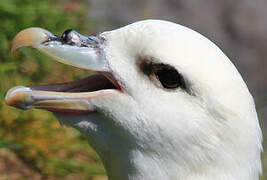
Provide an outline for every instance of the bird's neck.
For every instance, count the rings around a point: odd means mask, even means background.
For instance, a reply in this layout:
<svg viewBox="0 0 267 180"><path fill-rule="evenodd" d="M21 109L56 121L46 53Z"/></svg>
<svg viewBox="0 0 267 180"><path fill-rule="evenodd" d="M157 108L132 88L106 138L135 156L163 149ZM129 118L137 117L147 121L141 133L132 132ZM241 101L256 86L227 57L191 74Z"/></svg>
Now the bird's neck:
<svg viewBox="0 0 267 180"><path fill-rule="evenodd" d="M260 160L252 158L256 161L251 161L251 157L247 154L246 150L231 151L231 149L221 147L217 152L212 152L206 156L202 156L206 151L201 152L201 150L197 148L186 149L186 151L182 151L181 149L175 150L167 146L160 145L153 148L143 149L142 148L127 144L127 142L121 139L113 142L108 151L102 151L102 149L98 152L104 164L109 180L182 180L250 180L256 180L259 178L260 166ZM160 146L163 148L160 150Z"/></svg>
<svg viewBox="0 0 267 180"><path fill-rule="evenodd" d="M110 158L105 157L103 160L108 176L108 180L164 180L181 180L179 179L188 180L227 180L253 180L247 177L243 179L245 176L242 177L238 172L244 172L244 169L242 169L233 171L231 164L227 167L221 168L219 166L209 167L199 167L195 169L190 169L189 165L184 162L176 162L176 159L169 159L155 154L153 155L137 150L126 153L122 153L115 155L116 154L111 154Z"/></svg>
<svg viewBox="0 0 267 180"><path fill-rule="evenodd" d="M110 155L113 157L107 158L107 155L103 160L108 176L109 180L151 180L174 179L174 177L171 178L172 172L173 170L177 178L177 170L174 164L164 162L164 158L162 160L155 156L151 156L151 154L148 154L139 150L132 150L127 153L120 153L116 155Z"/></svg>
<svg viewBox="0 0 267 180"><path fill-rule="evenodd" d="M144 136L145 132L142 134L135 132L135 139L127 132L117 130L117 125L107 124L108 120L103 117L97 117L90 116L90 121L87 121L88 115L85 115L73 120L74 117L64 118L64 124L72 126L82 131L89 139L90 143L98 153L102 160L108 174L109 180L166 180L221 180L255 180L259 179L259 172L261 171L260 154L261 149L259 130L255 137L246 131L240 136L236 135L235 138L226 138L230 135L225 133L217 142L217 146L209 146L210 144L203 146L206 142L194 141L194 138L181 138L174 136L178 138L169 137L166 131L162 136L161 132L152 134L155 136ZM143 128L134 128L139 132ZM95 133L96 129L100 133ZM237 132L240 129L235 128Z"/></svg>

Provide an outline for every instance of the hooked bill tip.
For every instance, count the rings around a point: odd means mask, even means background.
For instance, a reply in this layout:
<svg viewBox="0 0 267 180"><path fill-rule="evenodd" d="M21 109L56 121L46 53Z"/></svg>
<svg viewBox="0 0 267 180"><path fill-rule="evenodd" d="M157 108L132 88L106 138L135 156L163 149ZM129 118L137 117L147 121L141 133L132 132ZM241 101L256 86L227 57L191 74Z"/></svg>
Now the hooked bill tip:
<svg viewBox="0 0 267 180"><path fill-rule="evenodd" d="M49 39L49 38L52 33L44 29L37 27L31 27L33 28L28 28L23 30L18 33L12 41L11 47L10 50L11 54L17 49L24 46L34 46L39 44Z"/></svg>
<svg viewBox="0 0 267 180"><path fill-rule="evenodd" d="M5 97L5 103L8 105L19 108L24 109L26 109L26 105L28 100L30 89L30 88L22 86L18 86L10 89L7 93Z"/></svg>

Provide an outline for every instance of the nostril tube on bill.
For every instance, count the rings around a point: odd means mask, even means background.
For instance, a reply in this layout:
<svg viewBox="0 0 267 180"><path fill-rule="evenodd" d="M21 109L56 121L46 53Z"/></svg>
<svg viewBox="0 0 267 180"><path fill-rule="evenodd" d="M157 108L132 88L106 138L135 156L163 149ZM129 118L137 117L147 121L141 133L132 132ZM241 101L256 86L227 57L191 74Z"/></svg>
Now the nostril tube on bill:
<svg viewBox="0 0 267 180"><path fill-rule="evenodd" d="M71 29L68 29L64 31L61 37L62 39L62 41L67 42L70 40L71 40L72 37L70 36L70 32L74 30Z"/></svg>
<svg viewBox="0 0 267 180"><path fill-rule="evenodd" d="M73 45L81 47L86 47L97 44L99 41L97 37L93 36L85 36L72 29L65 30L61 37L63 45L64 44Z"/></svg>
<svg viewBox="0 0 267 180"><path fill-rule="evenodd" d="M70 29L69 29L67 30L63 33L61 39L62 37L62 42L66 44L72 45L76 45L81 46L82 42L81 36L83 36L74 30Z"/></svg>

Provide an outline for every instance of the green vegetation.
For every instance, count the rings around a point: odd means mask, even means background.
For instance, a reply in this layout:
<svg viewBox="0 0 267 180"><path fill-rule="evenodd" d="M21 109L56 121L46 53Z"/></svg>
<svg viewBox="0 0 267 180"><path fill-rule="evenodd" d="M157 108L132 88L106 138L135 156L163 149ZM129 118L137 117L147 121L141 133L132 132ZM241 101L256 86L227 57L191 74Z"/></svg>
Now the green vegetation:
<svg viewBox="0 0 267 180"><path fill-rule="evenodd" d="M77 131L71 128L62 128L54 117L49 112L38 110L31 110L23 111L9 107L4 104L4 96L8 89L17 85L33 85L69 81L87 75L89 72L80 70L60 64L44 56L37 51L30 48L23 48L11 57L8 50L11 41L18 32L23 29L34 26L42 27L56 34L60 34L68 28L72 28L82 33L95 23L87 19L88 7L86 3L80 0L0 0L0 15L1 19L0 28L0 179L9 179L14 173L19 174L18 179L34 179L32 176L36 174L40 177L54 179L88 179L92 178L96 175L105 173L99 158L96 154L89 146L86 139ZM20 168L27 168L31 171L21 171ZM267 157L263 157L264 164L267 164ZM267 168L265 165L263 172L267 172ZM11 168L15 171L6 171ZM19 167L14 169L14 164ZM15 163L14 160L22 163ZM7 165L6 169L1 168ZM267 177L263 178L267 180Z"/></svg>
<svg viewBox="0 0 267 180"><path fill-rule="evenodd" d="M93 24L88 24L87 16L88 10L87 4L80 0L59 0L55 1L51 0L0 0L0 15L1 19L0 28L0 75L1 79L0 84L0 152L4 150L9 150L7 156L12 153L15 154L17 161L21 161L28 169L42 177L48 178L78 179L88 179L97 174L105 174L104 169L99 158L94 151L90 148L86 139L77 131L71 128L62 128L52 114L46 111L36 110L21 111L14 108L9 107L4 104L4 96L8 89L14 86L20 85L24 85L28 86L33 85L69 81L88 74L88 72L65 66L50 59L41 54L37 51L30 48L23 48L17 52L11 57L9 53L10 42L19 31L32 26L45 28L54 33L59 35L68 28L72 28L80 32L84 32L85 28L89 28ZM0 167L1 180L2 175L6 173L7 180L13 175L6 172L2 172ZM22 174L19 179L28 178ZM4 162L8 167L8 161ZM0 156L0 158L9 158ZM79 174L76 178L75 174Z"/></svg>

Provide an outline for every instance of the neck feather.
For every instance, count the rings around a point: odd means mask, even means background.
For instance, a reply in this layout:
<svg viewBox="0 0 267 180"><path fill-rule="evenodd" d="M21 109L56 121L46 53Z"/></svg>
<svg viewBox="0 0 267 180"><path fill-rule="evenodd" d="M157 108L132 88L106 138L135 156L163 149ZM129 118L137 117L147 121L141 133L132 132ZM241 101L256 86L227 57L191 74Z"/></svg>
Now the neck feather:
<svg viewBox="0 0 267 180"><path fill-rule="evenodd" d="M165 157L158 154L149 153L138 150L134 150L127 153L111 154L110 158L105 155L101 156L108 174L109 180L143 180L141 179L150 180L160 180L164 179L173 180L181 180L179 179L188 180L246 180L255 180L259 178L258 172L254 173L249 173L247 167L242 167L238 164L234 163L224 162L224 166L221 164L212 164L199 166L198 168L194 168L189 164L178 162L174 159L170 159Z"/></svg>

